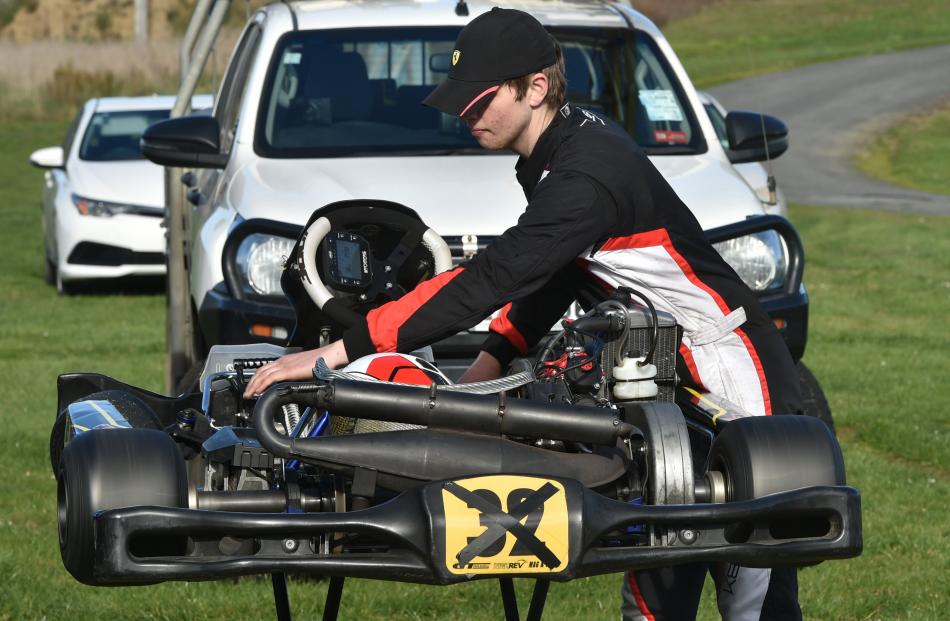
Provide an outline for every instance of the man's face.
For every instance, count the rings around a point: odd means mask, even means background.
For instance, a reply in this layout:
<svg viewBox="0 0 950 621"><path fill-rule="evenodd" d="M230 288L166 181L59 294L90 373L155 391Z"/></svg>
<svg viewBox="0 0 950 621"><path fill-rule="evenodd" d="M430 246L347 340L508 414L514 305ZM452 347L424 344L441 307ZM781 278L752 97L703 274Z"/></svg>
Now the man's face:
<svg viewBox="0 0 950 621"><path fill-rule="evenodd" d="M509 86L505 85L499 89L490 103L477 113L465 115L462 119L470 126L472 134L482 147L491 150L514 148L519 139L524 133L531 119L531 108L526 98L516 101L516 91Z"/></svg>

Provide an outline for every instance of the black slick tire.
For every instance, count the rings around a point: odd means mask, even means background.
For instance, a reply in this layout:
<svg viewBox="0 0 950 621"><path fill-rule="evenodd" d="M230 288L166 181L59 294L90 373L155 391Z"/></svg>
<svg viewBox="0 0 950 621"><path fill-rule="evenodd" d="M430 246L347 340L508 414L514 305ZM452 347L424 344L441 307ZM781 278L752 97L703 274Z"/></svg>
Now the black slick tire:
<svg viewBox="0 0 950 621"><path fill-rule="evenodd" d="M712 444L709 470L721 472L725 480L726 502L752 499L775 493L815 486L837 486L846 484L843 456L837 441L829 428L820 420L806 416L785 415L777 416L744 418L729 422Z"/></svg>
<svg viewBox="0 0 950 621"><path fill-rule="evenodd" d="M57 481L57 521L62 559L65 567L76 580L88 585L104 585L94 574L95 547L95 514L100 511L129 506L148 505L170 507L187 507L187 477L184 461L174 441L162 431L144 429L110 429L86 431L66 446L61 459ZM178 547L184 547L173 542L168 548L174 553Z"/></svg>

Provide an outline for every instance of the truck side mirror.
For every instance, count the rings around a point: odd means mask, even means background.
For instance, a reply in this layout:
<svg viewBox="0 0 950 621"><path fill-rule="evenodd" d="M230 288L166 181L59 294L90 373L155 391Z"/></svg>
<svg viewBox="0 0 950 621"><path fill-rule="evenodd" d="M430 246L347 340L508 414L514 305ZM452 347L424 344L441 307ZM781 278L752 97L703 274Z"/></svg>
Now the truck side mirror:
<svg viewBox="0 0 950 621"><path fill-rule="evenodd" d="M227 162L228 156L220 152L220 127L214 118L203 115L192 115L162 121L149 126L142 135L140 145L143 155L151 161L159 165L189 168L224 168Z"/></svg>
<svg viewBox="0 0 950 621"><path fill-rule="evenodd" d="M788 129L784 122L775 117L759 113L738 111L728 112L725 121L729 147L726 151L730 161L735 164L777 158L788 149Z"/></svg>

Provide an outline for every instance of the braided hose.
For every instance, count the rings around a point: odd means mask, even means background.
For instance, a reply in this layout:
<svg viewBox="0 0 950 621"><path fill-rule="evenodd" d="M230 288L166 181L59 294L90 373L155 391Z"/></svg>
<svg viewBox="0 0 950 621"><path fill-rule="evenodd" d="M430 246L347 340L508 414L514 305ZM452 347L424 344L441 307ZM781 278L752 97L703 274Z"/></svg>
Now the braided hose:
<svg viewBox="0 0 950 621"><path fill-rule="evenodd" d="M533 373L527 371L500 378L479 382L456 384L450 384L438 387L440 390L473 394L492 394L512 390L528 384L535 380ZM314 374L318 380L345 379L381 383L387 383L382 380L363 373L353 373L329 369L323 358L319 358L316 364Z"/></svg>

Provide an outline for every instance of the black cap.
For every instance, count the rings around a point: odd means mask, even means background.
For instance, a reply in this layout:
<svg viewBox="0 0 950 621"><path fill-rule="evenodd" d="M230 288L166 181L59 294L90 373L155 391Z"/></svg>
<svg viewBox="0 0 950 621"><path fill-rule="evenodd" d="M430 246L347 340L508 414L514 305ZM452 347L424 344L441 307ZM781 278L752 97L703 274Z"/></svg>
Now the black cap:
<svg viewBox="0 0 950 621"><path fill-rule="evenodd" d="M503 82L542 70L556 63L555 42L539 21L529 14L519 10L496 8L475 18L461 32L456 43L448 76L422 103L453 116L458 116L487 104Z"/></svg>

